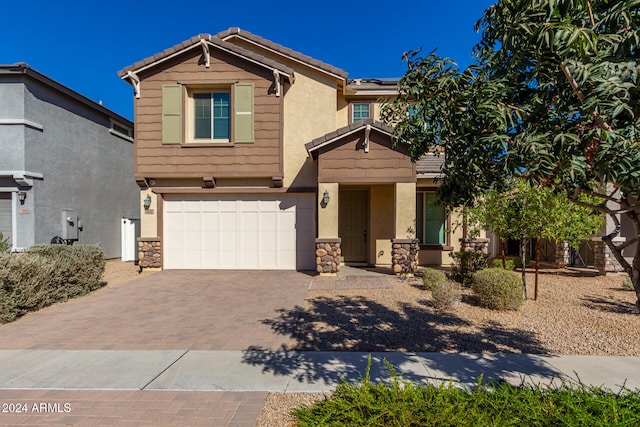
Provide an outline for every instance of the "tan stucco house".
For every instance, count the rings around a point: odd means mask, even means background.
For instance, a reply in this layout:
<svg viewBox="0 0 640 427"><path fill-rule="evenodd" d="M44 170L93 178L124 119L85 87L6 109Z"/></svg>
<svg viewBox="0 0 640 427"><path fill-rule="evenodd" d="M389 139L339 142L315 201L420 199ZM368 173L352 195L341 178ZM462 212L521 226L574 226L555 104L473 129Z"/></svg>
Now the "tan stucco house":
<svg viewBox="0 0 640 427"><path fill-rule="evenodd" d="M397 81L389 79L349 79L347 72L238 28L232 28L215 35L201 34L119 71L119 76L135 88L135 178L141 189L141 237L139 243L140 266L171 269L293 269L335 273L341 263L394 266L396 272L414 269L417 256L421 265L447 265L460 236L450 234L451 221L443 207L434 205L436 181L443 158L431 155L412 163L403 144L393 145L390 128L379 121L380 100L397 96Z"/></svg>

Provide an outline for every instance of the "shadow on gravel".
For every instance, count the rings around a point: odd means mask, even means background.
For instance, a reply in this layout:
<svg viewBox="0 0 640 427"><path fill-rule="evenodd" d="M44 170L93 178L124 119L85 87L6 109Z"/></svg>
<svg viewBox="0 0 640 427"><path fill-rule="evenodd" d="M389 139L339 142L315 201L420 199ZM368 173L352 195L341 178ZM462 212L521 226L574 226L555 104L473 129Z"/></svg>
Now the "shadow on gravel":
<svg viewBox="0 0 640 427"><path fill-rule="evenodd" d="M465 331L470 323L451 312L436 311L427 306L428 301L418 301L423 307L406 304L396 311L361 296L351 297L342 296L337 298L318 297L309 301L309 310L296 305L293 309L280 309L276 317L261 321L278 334L290 337L292 343L275 352L258 347L251 347L245 351L244 362L253 365L263 365L265 371L286 375L295 373L299 380L335 380L352 375L354 370L362 366L362 354L351 353L359 360L353 360L347 357L348 353L340 353L341 358L348 358L330 366L336 368L327 370L326 361L309 356L315 352L360 352L364 353L409 352L408 358L415 357L410 353L435 352L458 353L513 353L538 354L548 354L548 350L538 341L533 333L521 329L505 330L496 323L488 323L476 331ZM509 366L501 367L506 362L495 355L496 363L479 355L483 360L483 369L500 374L504 368L508 372ZM448 373L448 377L455 376L461 379L469 379L478 370L468 366ZM395 366L400 366L410 360L389 361ZM542 368L533 361L532 371L538 371ZM404 371L403 378L412 380L411 373ZM446 372L447 366L432 366Z"/></svg>
<svg viewBox="0 0 640 427"><path fill-rule="evenodd" d="M585 306L592 309L607 312L621 314L630 314L637 315L638 311L634 303L619 301L598 296L587 296L582 298L583 304Z"/></svg>

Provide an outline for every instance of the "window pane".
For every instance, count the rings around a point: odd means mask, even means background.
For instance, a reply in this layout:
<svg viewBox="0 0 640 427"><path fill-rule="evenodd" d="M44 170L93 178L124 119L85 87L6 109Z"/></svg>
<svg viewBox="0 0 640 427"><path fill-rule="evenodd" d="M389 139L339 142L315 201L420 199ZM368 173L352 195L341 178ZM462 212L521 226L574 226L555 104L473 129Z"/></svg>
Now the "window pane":
<svg viewBox="0 0 640 427"><path fill-rule="evenodd" d="M353 120L354 122L360 120L366 119L369 118L369 105L371 104L366 103L368 104L353 104Z"/></svg>
<svg viewBox="0 0 640 427"><path fill-rule="evenodd" d="M195 108L195 139L211 139L211 98L210 94L194 94Z"/></svg>
<svg viewBox="0 0 640 427"><path fill-rule="evenodd" d="M213 116L214 120L213 124L214 126L214 139L223 139L228 140L230 137L230 127L229 112L230 108L229 97L229 93L225 92L223 93L214 93L213 96L214 112Z"/></svg>
<svg viewBox="0 0 640 427"><path fill-rule="evenodd" d="M416 236L420 241L420 243L425 244L424 231L424 192L418 192L416 198Z"/></svg>
<svg viewBox="0 0 640 427"><path fill-rule="evenodd" d="M425 243L432 244L445 244L445 225L446 215L444 206L439 206L435 205L436 197L435 193L425 193Z"/></svg>

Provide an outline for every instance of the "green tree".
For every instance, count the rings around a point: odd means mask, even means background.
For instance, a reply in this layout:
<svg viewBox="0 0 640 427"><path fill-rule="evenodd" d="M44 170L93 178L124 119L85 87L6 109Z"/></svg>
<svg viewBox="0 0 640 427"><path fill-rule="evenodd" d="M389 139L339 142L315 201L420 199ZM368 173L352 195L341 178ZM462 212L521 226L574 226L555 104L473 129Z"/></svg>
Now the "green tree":
<svg viewBox="0 0 640 427"><path fill-rule="evenodd" d="M572 248L577 248L581 241L598 232L604 224L604 217L593 210L572 203L565 192L556 192L550 188L535 187L521 179L515 179L511 189L504 192L488 191L469 211L469 220L477 226L491 230L503 239L511 239L520 240L520 255L522 259L522 277L525 299L527 298L525 272L525 254L526 246L530 239L536 238L535 263L535 276L534 299L538 298L538 277L540 257L540 243L542 239L558 242L568 242ZM590 201L583 197L585 201Z"/></svg>
<svg viewBox="0 0 640 427"><path fill-rule="evenodd" d="M508 177L521 175L534 185L566 192L574 203L610 215L617 229L602 238L630 277L640 304L640 243L631 264L622 256L622 250L637 241L640 234L640 131L639 127L640 107L640 68L638 61L640 42L640 0L500 0L485 11L477 25L482 37L475 49L476 64L461 72L449 61L432 53L422 58L418 50L405 54L408 69L400 82L400 97L384 109L383 118L396 124L395 138L411 140L413 157L417 158L435 145L442 145L448 154L439 196L451 205L472 204L476 197L492 187L499 190ZM635 228L636 237L619 246L614 245L613 239L620 231L619 215L626 215ZM404 113L413 104L411 118Z"/></svg>

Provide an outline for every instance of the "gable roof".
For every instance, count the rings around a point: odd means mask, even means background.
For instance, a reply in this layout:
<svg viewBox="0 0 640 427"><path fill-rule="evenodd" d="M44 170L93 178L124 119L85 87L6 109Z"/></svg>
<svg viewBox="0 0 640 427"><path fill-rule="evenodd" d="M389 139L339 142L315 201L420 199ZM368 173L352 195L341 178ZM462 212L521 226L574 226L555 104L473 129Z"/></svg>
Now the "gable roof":
<svg viewBox="0 0 640 427"><path fill-rule="evenodd" d="M132 72L136 73L150 68L177 55L192 49L197 48L201 49L202 39L210 46L270 69L277 71L292 81L294 77L294 72L292 68L251 51L216 37L209 34L200 34L175 45L161 52L137 62L119 71L118 74L122 79L128 78L128 72Z"/></svg>
<svg viewBox="0 0 640 427"><path fill-rule="evenodd" d="M305 145L305 147L311 156L321 148L331 144L341 139L346 136L357 132L368 127L371 129L390 136L393 134L393 129L383 123L370 118L355 122L313 140Z"/></svg>
<svg viewBox="0 0 640 427"><path fill-rule="evenodd" d="M133 127L133 122L119 114L105 107L101 104L90 99L85 96L30 67L27 63L21 62L14 64L0 64L0 76L5 75L23 75L38 81L48 87L73 99L78 102L103 114L129 127Z"/></svg>
<svg viewBox="0 0 640 427"><path fill-rule="evenodd" d="M348 79L348 73L343 70L281 45L236 27L232 27L219 33L215 36L222 40L228 40L232 38L239 38L260 46L266 49L308 66L319 70L339 79L344 80Z"/></svg>

